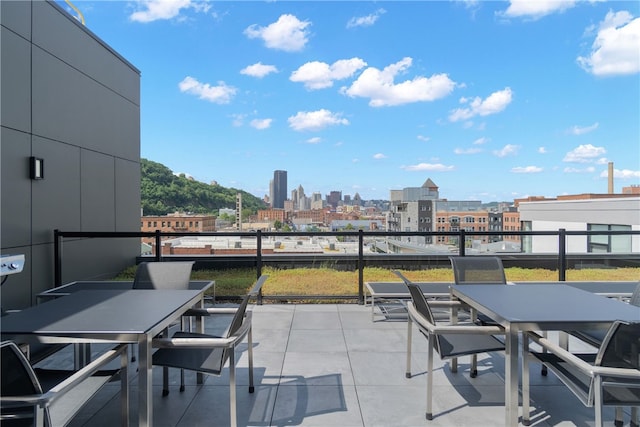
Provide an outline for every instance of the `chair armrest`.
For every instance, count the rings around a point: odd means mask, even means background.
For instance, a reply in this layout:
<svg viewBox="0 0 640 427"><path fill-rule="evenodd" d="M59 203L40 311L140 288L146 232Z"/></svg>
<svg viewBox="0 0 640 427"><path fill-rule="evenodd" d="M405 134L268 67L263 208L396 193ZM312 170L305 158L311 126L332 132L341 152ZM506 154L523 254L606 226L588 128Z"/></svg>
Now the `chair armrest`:
<svg viewBox="0 0 640 427"><path fill-rule="evenodd" d="M442 324L435 325L431 323L423 316L418 312L412 304L407 305L410 319L419 325L417 326L428 331L431 333L465 334L474 333L492 335L504 335L505 333L504 329L500 326L478 326L474 324L470 324L467 326L460 324Z"/></svg>
<svg viewBox="0 0 640 427"><path fill-rule="evenodd" d="M192 347L212 348L219 347L223 348L233 346L244 339L250 330L252 313L247 310L244 321L235 334L227 338L214 337L203 334L196 337L182 337L160 338L154 338L151 345L155 348L176 348L180 347L185 348Z"/></svg>
<svg viewBox="0 0 640 427"><path fill-rule="evenodd" d="M462 301L456 300L430 300L429 302L429 306L434 307L462 307L466 305L461 302Z"/></svg>
<svg viewBox="0 0 640 427"><path fill-rule="evenodd" d="M218 308L192 308L186 311L182 316L191 317L201 317L218 314L235 314L238 308L225 308L222 307Z"/></svg>
<svg viewBox="0 0 640 427"><path fill-rule="evenodd" d="M40 395L8 396L1 396L0 401L3 408L37 405L43 407L49 406L56 400L94 374L99 371L102 367L127 351L127 344L121 344L104 353L87 365L75 372L67 378L46 392Z"/></svg>
<svg viewBox="0 0 640 427"><path fill-rule="evenodd" d="M128 344L119 344L119 345L107 351L63 381L44 394L45 395L51 395L51 401L53 401L64 394L77 385L97 372L103 367L119 356L127 352Z"/></svg>

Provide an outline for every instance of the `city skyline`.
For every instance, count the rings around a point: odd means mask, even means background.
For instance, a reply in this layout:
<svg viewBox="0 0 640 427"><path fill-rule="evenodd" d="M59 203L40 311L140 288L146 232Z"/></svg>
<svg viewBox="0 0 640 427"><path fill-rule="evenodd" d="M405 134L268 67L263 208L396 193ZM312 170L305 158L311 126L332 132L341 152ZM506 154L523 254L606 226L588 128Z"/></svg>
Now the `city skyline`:
<svg viewBox="0 0 640 427"><path fill-rule="evenodd" d="M141 70L141 155L197 180L242 189L261 198L270 193L268 178L274 170L287 170L289 181L325 195L336 189L366 199L388 199L391 190L417 186L430 176L448 198L458 200L504 201L522 197L607 192L607 163L614 162L614 190L640 183L640 5L634 1L591 2L587 1L535 2L517 1L315 2L161 1L149 0L126 2L77 1L88 28ZM76 15L63 0L57 4Z"/></svg>

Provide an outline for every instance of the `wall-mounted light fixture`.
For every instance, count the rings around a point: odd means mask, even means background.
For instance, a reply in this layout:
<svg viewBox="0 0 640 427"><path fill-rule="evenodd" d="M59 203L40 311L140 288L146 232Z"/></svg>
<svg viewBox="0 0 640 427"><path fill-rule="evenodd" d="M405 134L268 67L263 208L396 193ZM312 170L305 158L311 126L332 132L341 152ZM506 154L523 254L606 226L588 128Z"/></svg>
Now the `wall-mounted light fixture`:
<svg viewBox="0 0 640 427"><path fill-rule="evenodd" d="M35 157L30 157L30 178L34 180L39 180L44 178L44 159Z"/></svg>

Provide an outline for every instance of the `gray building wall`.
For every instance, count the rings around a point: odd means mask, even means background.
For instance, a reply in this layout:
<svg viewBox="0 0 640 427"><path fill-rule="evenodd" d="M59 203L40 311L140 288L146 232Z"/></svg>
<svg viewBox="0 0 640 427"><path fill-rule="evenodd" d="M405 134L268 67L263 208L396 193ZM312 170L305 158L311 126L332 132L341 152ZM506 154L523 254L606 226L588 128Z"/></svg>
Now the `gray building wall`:
<svg viewBox="0 0 640 427"><path fill-rule="evenodd" d="M55 229L66 231L135 231L140 229L140 72L56 4L49 1L4 1L0 2L1 79L0 140L1 165L0 242L2 254L25 254L26 262L22 273L8 276L1 290L1 302L4 309L21 308L34 304L36 294L54 286L53 233ZM110 277L128 265L133 265L140 250L140 239L78 239L64 244L63 282ZM44 158L44 180L31 180L29 174L29 156Z"/></svg>

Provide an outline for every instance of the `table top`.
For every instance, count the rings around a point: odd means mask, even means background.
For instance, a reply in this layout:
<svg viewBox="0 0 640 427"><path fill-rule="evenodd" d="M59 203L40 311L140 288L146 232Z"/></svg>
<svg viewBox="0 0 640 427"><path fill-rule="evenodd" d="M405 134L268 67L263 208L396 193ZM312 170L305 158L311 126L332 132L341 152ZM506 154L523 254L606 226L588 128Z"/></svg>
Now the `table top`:
<svg viewBox="0 0 640 427"><path fill-rule="evenodd" d="M63 296L67 295L71 293L83 290L131 290L133 286L133 281L76 281L42 292L37 295L38 298L43 298ZM198 290L203 292L215 285L215 281L190 281L188 288L190 290Z"/></svg>
<svg viewBox="0 0 640 427"><path fill-rule="evenodd" d="M460 285L452 286L452 294L480 312L489 316L504 326L511 325L519 325L523 328L548 330L592 327L597 328L607 328L612 321L619 320L636 322L640 321L640 308L629 304L567 285L557 284L520 284L515 286L503 285Z"/></svg>
<svg viewBox="0 0 640 427"><path fill-rule="evenodd" d="M38 305L4 316L0 324L0 332L7 336L31 336L76 338L80 341L90 342L100 340L123 342L136 342L140 335L154 335L160 332L183 312L201 300L202 290L156 290L152 292L145 290L90 290L75 292L61 298L53 299Z"/></svg>
<svg viewBox="0 0 640 427"><path fill-rule="evenodd" d="M562 284L580 289L601 295L612 297L630 297L640 282L636 281L567 281L565 282L516 282L517 285L528 284L542 285L547 284Z"/></svg>

